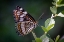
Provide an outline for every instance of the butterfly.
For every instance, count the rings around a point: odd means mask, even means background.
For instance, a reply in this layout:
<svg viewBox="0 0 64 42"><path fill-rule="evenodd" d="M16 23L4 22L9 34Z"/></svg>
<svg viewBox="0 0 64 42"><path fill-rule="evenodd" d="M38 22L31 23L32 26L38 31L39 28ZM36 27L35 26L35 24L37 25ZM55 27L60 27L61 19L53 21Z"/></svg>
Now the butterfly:
<svg viewBox="0 0 64 42"><path fill-rule="evenodd" d="M17 6L16 9L13 10L13 14L15 22L15 27L17 31L18 34L21 35L26 35L30 33L30 31L31 33L33 29L34 30L37 26L38 23L37 22L29 13L19 6Z"/></svg>

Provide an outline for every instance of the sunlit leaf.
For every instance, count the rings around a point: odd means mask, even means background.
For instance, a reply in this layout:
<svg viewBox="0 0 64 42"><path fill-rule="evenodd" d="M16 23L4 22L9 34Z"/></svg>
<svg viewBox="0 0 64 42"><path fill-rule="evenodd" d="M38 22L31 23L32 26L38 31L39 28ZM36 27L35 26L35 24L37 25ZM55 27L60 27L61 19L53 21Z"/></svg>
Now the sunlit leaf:
<svg viewBox="0 0 64 42"><path fill-rule="evenodd" d="M58 3L56 4L60 4L62 1L62 0L60 0L56 2Z"/></svg>
<svg viewBox="0 0 64 42"><path fill-rule="evenodd" d="M49 42L49 39L45 34L40 37L40 38L42 41L43 42Z"/></svg>
<svg viewBox="0 0 64 42"><path fill-rule="evenodd" d="M43 26L41 26L45 33L46 31L47 33L47 29Z"/></svg>
<svg viewBox="0 0 64 42"><path fill-rule="evenodd" d="M47 31L48 31L54 27L55 22L53 18L50 18L48 26L46 27Z"/></svg>
<svg viewBox="0 0 64 42"><path fill-rule="evenodd" d="M50 7L51 12L54 14L58 13L57 12L57 8L54 6L52 7Z"/></svg>
<svg viewBox="0 0 64 42"><path fill-rule="evenodd" d="M57 5L57 7L61 7L64 6L64 4L59 4L61 5Z"/></svg>
<svg viewBox="0 0 64 42"><path fill-rule="evenodd" d="M64 17L64 13L63 15L61 12L56 16Z"/></svg>
<svg viewBox="0 0 64 42"><path fill-rule="evenodd" d="M53 5L56 5L56 2L52 2Z"/></svg>
<svg viewBox="0 0 64 42"><path fill-rule="evenodd" d="M48 26L53 25L51 24L55 24L55 20L52 18L51 17L50 22Z"/></svg>
<svg viewBox="0 0 64 42"><path fill-rule="evenodd" d="M50 22L51 18L48 18L45 22L45 28L47 28Z"/></svg>
<svg viewBox="0 0 64 42"><path fill-rule="evenodd" d="M59 34L56 38L55 42L59 42L58 41L60 37L60 36Z"/></svg>
<svg viewBox="0 0 64 42"><path fill-rule="evenodd" d="M57 4L58 1L59 3L59 0L52 0L55 2L51 3L56 6Z"/></svg>
<svg viewBox="0 0 64 42"><path fill-rule="evenodd" d="M37 42L41 42L43 41L39 38L36 38L35 41Z"/></svg>
<svg viewBox="0 0 64 42"><path fill-rule="evenodd" d="M46 28L48 31L54 27L54 24L52 24Z"/></svg>

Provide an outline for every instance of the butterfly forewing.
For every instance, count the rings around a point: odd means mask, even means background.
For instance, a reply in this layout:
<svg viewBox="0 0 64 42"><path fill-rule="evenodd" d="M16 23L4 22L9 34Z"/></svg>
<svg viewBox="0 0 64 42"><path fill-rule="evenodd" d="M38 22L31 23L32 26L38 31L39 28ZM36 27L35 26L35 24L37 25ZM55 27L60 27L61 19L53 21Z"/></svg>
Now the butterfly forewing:
<svg viewBox="0 0 64 42"><path fill-rule="evenodd" d="M22 8L18 6L17 7L14 11L13 10L15 22L16 24L15 23L17 31L20 35L26 35L31 32L35 27L36 29L37 23L33 17L28 13L26 12L28 11L26 11Z"/></svg>

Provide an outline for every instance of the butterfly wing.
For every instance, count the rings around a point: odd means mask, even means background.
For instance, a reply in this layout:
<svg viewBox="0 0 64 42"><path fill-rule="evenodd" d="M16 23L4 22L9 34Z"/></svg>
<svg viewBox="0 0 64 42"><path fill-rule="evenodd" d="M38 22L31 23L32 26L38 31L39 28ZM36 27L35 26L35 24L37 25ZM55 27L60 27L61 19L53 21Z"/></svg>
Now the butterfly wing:
<svg viewBox="0 0 64 42"><path fill-rule="evenodd" d="M15 22L16 24L15 23L18 34L22 35L26 35L31 32L34 28L36 28L37 23L33 17L22 8L18 6L17 7L14 11L13 10Z"/></svg>

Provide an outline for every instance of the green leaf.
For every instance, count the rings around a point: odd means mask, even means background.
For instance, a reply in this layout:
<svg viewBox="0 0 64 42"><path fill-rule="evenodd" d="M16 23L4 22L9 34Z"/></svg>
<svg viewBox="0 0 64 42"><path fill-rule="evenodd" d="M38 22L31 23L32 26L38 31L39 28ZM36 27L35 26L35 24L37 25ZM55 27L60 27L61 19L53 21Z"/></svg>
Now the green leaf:
<svg viewBox="0 0 64 42"><path fill-rule="evenodd" d="M60 36L59 34L56 38L55 42L59 42L58 41L60 37Z"/></svg>
<svg viewBox="0 0 64 42"><path fill-rule="evenodd" d="M54 42L50 37L49 40L50 42Z"/></svg>
<svg viewBox="0 0 64 42"><path fill-rule="evenodd" d="M43 26L41 26L45 33L46 31L47 33L47 29Z"/></svg>
<svg viewBox="0 0 64 42"><path fill-rule="evenodd" d="M52 3L55 7L56 3L56 2L52 2Z"/></svg>
<svg viewBox="0 0 64 42"><path fill-rule="evenodd" d="M54 24L52 24L46 28L48 31L54 27Z"/></svg>
<svg viewBox="0 0 64 42"><path fill-rule="evenodd" d="M64 4L59 4L61 5L57 5L57 7L61 7L64 6Z"/></svg>
<svg viewBox="0 0 64 42"><path fill-rule="evenodd" d="M54 27L55 22L53 18L50 18L46 20L45 23L45 27L47 31L47 32ZM43 28L44 28L44 27L43 26Z"/></svg>
<svg viewBox="0 0 64 42"><path fill-rule="evenodd" d="M57 1L58 6L62 1L63 0L58 0L60 1Z"/></svg>
<svg viewBox="0 0 64 42"><path fill-rule="evenodd" d="M40 37L40 38L42 41L43 42L49 42L49 38L45 35L47 34L45 34Z"/></svg>
<svg viewBox="0 0 64 42"><path fill-rule="evenodd" d="M35 42L35 40L32 40L32 42Z"/></svg>
<svg viewBox="0 0 64 42"><path fill-rule="evenodd" d="M37 42L41 42L43 41L39 38L36 38L35 41Z"/></svg>
<svg viewBox="0 0 64 42"><path fill-rule="evenodd" d="M42 40L46 37L47 37L46 34L44 34L39 38Z"/></svg>
<svg viewBox="0 0 64 42"><path fill-rule="evenodd" d="M61 12L56 16L64 17L64 13L63 15Z"/></svg>
<svg viewBox="0 0 64 42"><path fill-rule="evenodd" d="M54 5L56 5L58 1L59 0L52 0L55 1L51 3Z"/></svg>
<svg viewBox="0 0 64 42"><path fill-rule="evenodd" d="M57 8L54 6L52 7L50 7L51 12L54 14L58 13L57 12Z"/></svg>
<svg viewBox="0 0 64 42"><path fill-rule="evenodd" d="M50 22L51 18L48 18L45 22L45 28L47 28Z"/></svg>

